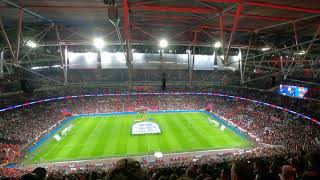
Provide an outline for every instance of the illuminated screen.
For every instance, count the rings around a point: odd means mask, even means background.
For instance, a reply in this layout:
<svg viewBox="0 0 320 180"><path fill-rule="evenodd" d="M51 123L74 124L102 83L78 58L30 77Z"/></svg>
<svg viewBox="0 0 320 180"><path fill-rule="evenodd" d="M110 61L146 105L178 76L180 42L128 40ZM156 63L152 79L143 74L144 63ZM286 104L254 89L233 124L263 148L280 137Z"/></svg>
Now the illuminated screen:
<svg viewBox="0 0 320 180"><path fill-rule="evenodd" d="M286 85L282 85L281 83L279 90L279 94L287 96L294 97L303 98L308 91L308 88L304 87L292 86Z"/></svg>
<svg viewBox="0 0 320 180"><path fill-rule="evenodd" d="M68 53L69 67L71 69L97 69L98 65L98 54L96 53L86 52L88 53L76 53L70 52Z"/></svg>

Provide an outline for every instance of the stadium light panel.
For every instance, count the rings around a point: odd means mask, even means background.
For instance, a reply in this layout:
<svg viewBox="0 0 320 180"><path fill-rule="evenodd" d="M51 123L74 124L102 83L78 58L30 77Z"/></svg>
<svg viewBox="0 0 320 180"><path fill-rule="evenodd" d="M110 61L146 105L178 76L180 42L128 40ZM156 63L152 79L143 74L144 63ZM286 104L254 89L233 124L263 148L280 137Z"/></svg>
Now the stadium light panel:
<svg viewBox="0 0 320 180"><path fill-rule="evenodd" d="M220 48L222 45L220 41L218 41L214 44L214 48Z"/></svg>
<svg viewBox="0 0 320 180"><path fill-rule="evenodd" d="M307 52L303 51L299 51L294 53L296 55L303 55Z"/></svg>
<svg viewBox="0 0 320 180"><path fill-rule="evenodd" d="M265 47L261 48L261 51L269 51L271 48L267 46L268 47Z"/></svg>
<svg viewBox="0 0 320 180"><path fill-rule="evenodd" d="M102 49L105 45L105 43L103 39L99 38L95 38L93 41L94 46L98 49Z"/></svg>
<svg viewBox="0 0 320 180"><path fill-rule="evenodd" d="M160 48L166 48L168 45L168 41L165 39L161 39L163 40L160 40L159 44Z"/></svg>
<svg viewBox="0 0 320 180"><path fill-rule="evenodd" d="M34 41L30 40L29 39L26 43L27 46L31 48L36 48L37 46L37 45Z"/></svg>
<svg viewBox="0 0 320 180"><path fill-rule="evenodd" d="M303 51L302 51L298 54L301 55L303 55L307 52Z"/></svg>

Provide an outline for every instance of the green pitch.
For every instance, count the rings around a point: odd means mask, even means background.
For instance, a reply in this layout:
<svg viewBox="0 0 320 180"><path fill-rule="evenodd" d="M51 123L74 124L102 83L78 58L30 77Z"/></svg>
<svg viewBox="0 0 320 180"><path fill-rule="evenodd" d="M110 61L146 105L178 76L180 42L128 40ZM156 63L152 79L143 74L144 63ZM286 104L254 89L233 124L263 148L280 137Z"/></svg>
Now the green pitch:
<svg viewBox="0 0 320 180"><path fill-rule="evenodd" d="M73 127L67 135L63 136L61 140L57 141L52 137L39 146L35 151L30 154L25 162L27 164L76 160L128 156L154 154L154 152L170 153L179 152L188 152L193 151L251 147L252 143L247 139L239 135L230 129L226 128L221 132L220 127L216 127L213 123L208 121L209 115L201 112L180 112L178 113L163 113L147 114L146 118L153 118L153 122L157 123L161 129L161 134L132 136L131 133L132 124L138 123L133 120L141 118L141 115L124 115L96 116L84 116L76 118L67 124L56 133L60 134L63 129L72 125Z"/></svg>

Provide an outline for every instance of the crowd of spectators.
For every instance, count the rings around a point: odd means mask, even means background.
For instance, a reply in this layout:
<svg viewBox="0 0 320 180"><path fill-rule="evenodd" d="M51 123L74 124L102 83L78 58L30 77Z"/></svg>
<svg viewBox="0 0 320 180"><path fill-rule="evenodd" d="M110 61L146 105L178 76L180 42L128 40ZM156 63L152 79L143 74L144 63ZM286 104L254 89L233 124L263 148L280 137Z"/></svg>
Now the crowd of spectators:
<svg viewBox="0 0 320 180"><path fill-rule="evenodd" d="M212 109L214 114L218 115L233 121L241 127L258 135L265 142L271 144L282 144L286 142L281 140L286 138L297 139L296 143L292 141L287 143L294 144L314 143L314 136L319 134L318 128L312 128L314 125L307 121L302 121L299 117L273 108L257 105L247 101L238 101L230 99L207 96L194 95L160 95L156 96L146 95L140 95L136 96L123 96L101 97L87 97L58 101L31 106L26 106L22 108L8 111L2 112L0 127L2 130L0 133L0 139L12 143L21 144L29 142L40 135L52 126L65 118L61 112L64 109L69 109L70 112L76 114L89 114L128 111L132 111L141 106L162 110L187 110L204 109L209 104L216 104ZM306 135L301 138L296 138L298 130L303 131ZM302 143L297 140L302 139ZM300 137L303 135L299 134ZM308 139L308 141L303 140Z"/></svg>
<svg viewBox="0 0 320 180"><path fill-rule="evenodd" d="M166 164L162 162L147 166L140 162L134 160L129 158L122 159L113 164L111 168L107 169L103 166L99 167L75 168L71 170L63 168L51 169L37 168L31 171L25 170L14 169L10 171L4 169L0 171L0 175L11 175L11 177L21 177L21 179L86 179L129 180L190 180L316 180L320 179L320 152L301 152L294 154L289 154L286 156L282 156L275 154L272 156L266 156L258 152L256 156L250 155L216 155L220 157L204 156L194 161L189 161L185 158L179 158L173 159L170 165Z"/></svg>
<svg viewBox="0 0 320 180"><path fill-rule="evenodd" d="M18 145L4 143L0 143L0 165L4 163L7 163L14 160L15 157L20 150L21 147Z"/></svg>
<svg viewBox="0 0 320 180"><path fill-rule="evenodd" d="M47 133L50 128L60 123L67 118L63 115L62 110L66 109L74 114L90 114L129 111L133 111L141 106L148 107L153 110L191 110L204 109L208 104L212 104L211 112L230 123L235 125L249 133L255 136L259 143L269 145L252 152L239 155L238 159L251 161L246 165L253 167L253 163L256 159L265 161L265 157L273 157L279 155L282 159L286 155L290 155L295 158L298 153L302 151L313 151L319 147L320 130L314 123L307 121L289 113L275 109L266 106L258 105L248 101L236 100L223 97L217 97L198 95L140 95L136 96L86 97L49 102L45 102L37 105L25 106L22 108L1 112L0 121L0 160L11 160L20 154L21 146L30 145L43 135ZM238 158L233 154L227 155L223 153L223 157L211 156L205 156L194 161L194 158L178 159L173 159L168 162L163 162L159 161L153 165L142 165L148 168L150 177L158 179L170 179L172 173L174 177L180 177L190 173L196 178L199 174L203 180L206 177L217 178L221 170L230 175L230 168L228 164ZM105 170L100 173L95 169L95 175L85 169L84 172L76 172L70 176L80 177L97 176L106 176L109 174ZM270 102L272 100L262 93L257 92L254 94L246 94L247 97L253 96L252 99L264 99ZM24 172L20 170L13 170L14 172L5 169L1 172L7 176L19 175ZM49 173L49 177L68 176L60 171L53 170ZM306 167L291 167L297 170L295 176L301 178ZM280 166L292 161L286 160L282 160ZM272 165L273 161L267 161L265 166ZM210 173L208 169L204 171L203 166L212 168ZM1 105L7 106L7 101L2 101ZM63 96L65 92L58 92L56 96L60 95ZM39 97L47 95L46 93L39 93ZM93 88L91 92L99 93ZM32 95L29 99L37 98ZM285 102L290 102L295 101L291 99ZM85 94L88 92L84 91L80 94ZM229 167L221 169L217 167ZM279 169L276 173L281 173ZM252 175L256 171L251 171ZM300 156L298 160L302 161ZM289 169L285 165L285 169Z"/></svg>
<svg viewBox="0 0 320 180"><path fill-rule="evenodd" d="M256 105L251 102L245 101L237 101L229 99L225 99L219 101L212 106L212 113L228 121L232 122L246 131L251 133L255 136L262 142L269 144L287 147L291 150L310 150L307 148L313 147L319 144L318 138L320 134L320 129L315 126L314 123L308 120L303 120L296 116L292 114L283 112L282 110L270 108L266 108L260 105Z"/></svg>

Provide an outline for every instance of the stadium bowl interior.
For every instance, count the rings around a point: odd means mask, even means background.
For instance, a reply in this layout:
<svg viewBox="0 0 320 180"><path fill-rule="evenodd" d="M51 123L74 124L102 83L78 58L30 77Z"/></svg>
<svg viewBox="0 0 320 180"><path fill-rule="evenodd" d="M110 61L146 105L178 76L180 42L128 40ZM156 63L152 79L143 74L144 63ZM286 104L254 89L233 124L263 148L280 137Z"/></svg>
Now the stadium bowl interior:
<svg viewBox="0 0 320 180"><path fill-rule="evenodd" d="M0 6L0 179L144 179L219 179L223 180L278 179L320 179L320 53L319 49L320 17L320 3L316 0L293 1L287 0L186 0L182 1L162 0L98 0L94 1L80 0L33 1L29 0L1 0Z"/></svg>

